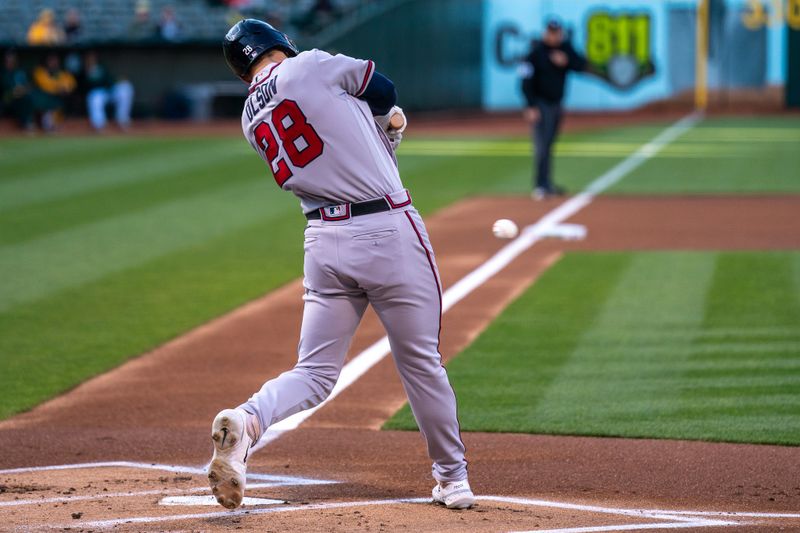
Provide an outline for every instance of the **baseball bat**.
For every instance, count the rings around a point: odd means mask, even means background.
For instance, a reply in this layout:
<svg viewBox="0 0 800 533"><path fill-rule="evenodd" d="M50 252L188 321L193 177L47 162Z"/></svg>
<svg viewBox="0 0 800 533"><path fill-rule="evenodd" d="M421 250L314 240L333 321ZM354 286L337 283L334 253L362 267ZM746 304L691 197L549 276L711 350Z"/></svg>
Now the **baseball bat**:
<svg viewBox="0 0 800 533"><path fill-rule="evenodd" d="M397 113L390 118L389 125L391 129L398 130L403 127L404 123L403 115Z"/></svg>

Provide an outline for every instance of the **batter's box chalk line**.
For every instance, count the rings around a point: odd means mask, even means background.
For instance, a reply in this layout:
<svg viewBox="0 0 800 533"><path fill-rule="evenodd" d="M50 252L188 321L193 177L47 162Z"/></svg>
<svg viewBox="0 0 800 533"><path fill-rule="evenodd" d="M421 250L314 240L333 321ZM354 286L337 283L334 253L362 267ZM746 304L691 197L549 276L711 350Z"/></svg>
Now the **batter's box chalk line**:
<svg viewBox="0 0 800 533"><path fill-rule="evenodd" d="M75 495L46 498L0 501L0 508L42 504L100 500L110 498L115 499L148 496L164 496L167 502L163 505L178 505L170 500L171 495L189 498L188 502L179 505L205 505L206 496L185 496L193 494L207 494L210 490L208 486L177 489L156 489L140 491L105 492L94 495ZM177 465L123 461L83 463L19 468L0 470L0 474L24 474L40 472L96 468L123 468L162 471L184 474L206 475L206 468ZM338 481L291 476L253 473L247 473L247 489L257 489L292 486L336 484ZM263 505L267 503L263 498L258 501L250 500L249 505ZM281 500L269 500L269 504L286 503ZM219 504L212 498L213 505Z"/></svg>
<svg viewBox="0 0 800 533"><path fill-rule="evenodd" d="M126 468L150 470L164 471L187 474L206 475L206 468L177 465L123 461L110 461L104 462L81 463L35 467L28 467L0 470L0 475L76 469L95 468ZM292 476L253 473L247 472L247 479L262 482L259 487L333 484L339 481L316 479Z"/></svg>
<svg viewBox="0 0 800 533"><path fill-rule="evenodd" d="M611 531L628 531L747 526L753 524L753 519L787 519L800 520L800 513L772 513L619 508L526 498L484 495L476 497L479 502L489 502L619 516L650 521L639 523L614 524L564 528L536 531L540 533L587 533ZM42 524L42 528L59 529L67 527L76 528L106 529L124 525L169 523L184 520L204 520L230 517L363 507L430 504L430 498L383 499L298 505L290 505L280 500L250 497L246 501L246 507L237 510L154 516L138 516L90 521L75 521L63 524ZM163 496L159 503L165 506L180 507L217 505L205 486L180 489L165 489L134 492L104 493L97 495L78 495L44 499L3 501L0 506L14 506L157 495ZM18 474L75 469L100 468L124 468L163 471L178 473L205 475L205 468L187 466L123 461L70 464L0 470L0 474ZM249 473L247 489L287 486L333 484L337 481L254 473Z"/></svg>
<svg viewBox="0 0 800 533"><path fill-rule="evenodd" d="M753 522L735 521L730 519L757 515L763 518L769 517L800 518L800 514L790 514L715 512L672 511L614 508L543 500L496 496L477 496L478 501L521 505L535 507L553 508L638 518L644 520L659 520L659 522L650 522L563 528L535 531L539 533L585 533L611 531L629 531L659 529L678 529L712 527L733 527L749 525ZM121 525L152 524L188 520L203 520L284 513L332 510L336 509L374 507L378 506L419 504L430 505L430 498L370 500L299 505L274 506L255 508L241 508L237 510L147 517L138 516L107 520L78 522L48 526L55 529L64 527L100 529L112 528ZM724 516L726 520L706 516ZM528 533L521 530L513 533Z"/></svg>

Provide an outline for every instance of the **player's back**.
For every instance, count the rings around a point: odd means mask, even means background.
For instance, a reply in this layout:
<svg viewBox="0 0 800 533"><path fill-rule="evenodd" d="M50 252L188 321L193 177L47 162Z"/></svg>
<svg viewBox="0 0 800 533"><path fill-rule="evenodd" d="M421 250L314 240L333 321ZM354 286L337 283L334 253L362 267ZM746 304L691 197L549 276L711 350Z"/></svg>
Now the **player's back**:
<svg viewBox="0 0 800 533"><path fill-rule="evenodd" d="M300 197L304 213L328 205L362 201L390 194L402 188L393 153L385 136L376 125L367 103L357 98L365 89L374 71L374 63L340 55L334 56L318 50L311 50L267 67L255 76L245 103L242 119L243 130L249 141L271 168L277 184Z"/></svg>

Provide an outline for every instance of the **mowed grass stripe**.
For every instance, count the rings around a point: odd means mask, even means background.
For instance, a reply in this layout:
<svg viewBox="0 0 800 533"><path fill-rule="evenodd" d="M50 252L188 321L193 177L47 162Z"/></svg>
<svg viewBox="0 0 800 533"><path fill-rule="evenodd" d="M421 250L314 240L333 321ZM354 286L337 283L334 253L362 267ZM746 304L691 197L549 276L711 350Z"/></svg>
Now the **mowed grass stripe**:
<svg viewBox="0 0 800 533"><path fill-rule="evenodd" d="M465 352L447 365L450 378L459 400L459 416L462 429L469 431L533 431L538 421L533 418L534 408L542 400L550 383L558 377L569 356L576 347L585 328L595 320L609 295L628 269L631 258L623 254L597 254L590 257L592 266L606 275L600 279L589 269L584 269L580 256L568 255L559 261L557 268L551 268L525 294L510 305ZM383 426L387 429L407 429L416 428L412 413L407 405Z"/></svg>
<svg viewBox="0 0 800 533"><path fill-rule="evenodd" d="M221 157L244 153L242 149L224 141L204 139L188 141L133 141L122 154L104 156L102 152L88 155L83 151L74 158L52 163L40 162L39 172L20 175L18 179L0 183L0 211L9 210L32 204L68 197L90 191L112 187L132 182L156 180L173 172L181 173L211 165Z"/></svg>
<svg viewBox="0 0 800 533"><path fill-rule="evenodd" d="M264 215L266 184L261 181L235 185L163 204L144 210L49 234L40 238L0 248L0 279L5 280L0 286L0 312L19 304L45 297L54 292L96 280L111 273L133 267L174 251L203 242L251 223Z"/></svg>
<svg viewBox="0 0 800 533"><path fill-rule="evenodd" d="M530 157L532 148L529 141L486 142L410 141L401 150L402 155L433 156L504 157L508 156L521 157ZM744 147L723 143L674 143L652 156L653 158L718 157L728 157L745 158L757 153L760 147L749 144ZM638 148L642 143L558 142L554 148L554 154L558 157L602 158L611 157L625 157Z"/></svg>
<svg viewBox="0 0 800 533"><path fill-rule="evenodd" d="M0 212L0 255L4 245L19 243L51 233L55 233L82 225L152 208L158 205L221 189L245 182L265 182L264 170L237 164L241 156L236 153L218 154L212 159L200 159L176 169L169 165L162 171L151 173L133 181L118 183L104 183L100 189L91 189L72 195ZM237 166L247 171L231 173L230 169ZM83 179L83 177L72 175L69 179Z"/></svg>
<svg viewBox="0 0 800 533"><path fill-rule="evenodd" d="M98 138L96 143L86 138L83 143L75 144L74 139L56 137L39 141L38 153L28 154L24 148L20 147L21 155L11 151L0 151L0 162L4 171L0 183L0 190L4 191L18 182L35 182L40 179L46 185L46 179L63 176L72 172L91 172L93 168L120 161L122 167L126 162L126 158L141 158L144 151L150 153L154 156L180 149L186 144L174 139L163 139L163 143L155 139L131 138L124 142L111 138Z"/></svg>
<svg viewBox="0 0 800 533"><path fill-rule="evenodd" d="M102 278L60 291L46 298L17 306L0 314L0 419L35 405L95 375L113 368L128 358L143 353L193 327L255 298L295 278L302 267L302 223L298 214L289 217L281 206L273 206L261 220L186 246L137 266L109 274ZM192 368L184 368L179 379L192 379ZM297 208L287 195L285 208ZM260 357L257 347L253 347L253 357Z"/></svg>
<svg viewBox="0 0 800 533"><path fill-rule="evenodd" d="M398 157L401 162L401 172L407 170L404 165L410 159L427 159L432 156L447 158L451 169L461 172L469 170L472 165L482 165L481 159L486 159L490 165L500 164L499 160L511 156L532 159L532 146L530 137L489 137L485 138L470 136L433 137L423 134L405 139L398 150ZM638 126L626 128L611 128L587 132L571 132L560 136L560 145L596 145L602 148L607 145L614 149L614 153L604 153L596 158L599 164L610 168L615 162L604 161L605 157L622 159L640 147L644 139L652 138L662 131L668 124L654 126ZM526 168L526 174L531 172L531 161L514 161L513 164ZM555 178L570 179L570 173L566 172L560 177L557 164ZM597 177L597 172L592 176L587 176L586 179ZM569 164L571 158L564 158ZM487 179L488 186L492 179Z"/></svg>
<svg viewBox="0 0 800 533"><path fill-rule="evenodd" d="M8 138L0 139L0 167L5 171L0 174L0 183L24 177L35 177L44 165L59 166L65 157L76 159L83 156L89 164L97 156L103 153L124 153L130 150L131 143L136 141L131 137L53 137L44 138Z"/></svg>
<svg viewBox="0 0 800 533"><path fill-rule="evenodd" d="M496 319L478 339L447 367L459 398L462 429L470 431L500 431L684 439L800 445L800 252L650 252L607 254L569 253ZM407 406L386 424L389 428L413 428L413 420ZM594 300L601 294L590 315L585 314L586 298Z"/></svg>
<svg viewBox="0 0 800 533"><path fill-rule="evenodd" d="M745 343L746 350L737 349L731 342L720 343L723 349L710 353L704 349L693 351L692 358L700 367L687 368L683 377L685 385L681 395L689 404L701 397L706 403L715 398L733 398L727 406L701 413L696 406L687 407L686 412L696 419L704 419L706 434L713 434L734 431L745 440L800 444L800 414L796 399L800 397L800 341L790 342L779 335L773 338L763 337L756 343ZM800 252L765 252L760 253L727 253L719 257L707 300L704 327L713 328L739 327L744 334L752 328L792 328L800 337L800 287L795 273L800 269ZM766 418L782 412L795 415L769 431L769 440L764 440L763 426L752 427L742 422L736 424L735 417ZM747 386L760 388L759 402L745 396L732 394ZM794 392L795 401L788 401L782 394L790 391ZM700 348L708 348L705 342Z"/></svg>
<svg viewBox="0 0 800 533"><path fill-rule="evenodd" d="M542 399L533 410L532 417L538 422L532 431L551 433L608 434L603 419L620 411L631 413L631 406L641 401L641 391L631 387L631 381L642 384L641 389L647 389L648 410L642 415L650 420L664 414L654 408L653 400L668 404L679 394L674 385L679 381L682 361L689 359L693 333L702 324L705 293L714 271L714 254L669 254L651 253L631 256L630 266L608 297L593 323L586 329L559 374L550 384ZM596 335L608 340L607 331L621 332L655 327L667 329L677 327L688 334L673 340L659 358L639 357L634 351L626 349L627 368L622 372L614 366L607 366L601 354L613 354L619 349L612 342L598 346ZM661 363L665 359L672 363L665 368ZM647 346L649 340L643 339L641 343Z"/></svg>
<svg viewBox="0 0 800 533"><path fill-rule="evenodd" d="M609 190L609 194L696 194L707 193L730 194L754 194L759 193L800 192L800 155L795 138L800 130L800 117L788 117L780 119L744 118L738 119L709 118L692 130L680 142L703 146L710 143L703 141L706 137L715 138L725 135L730 139L729 146L744 157L736 156L690 158L686 157L654 159L649 160ZM753 142L749 137L766 138L768 134L771 142Z"/></svg>
<svg viewBox="0 0 800 533"><path fill-rule="evenodd" d="M532 187L532 156L516 158L479 157L475 158L417 156L406 154L399 154L400 172L405 185L411 190L416 208L426 214L468 196L484 194L530 194ZM572 191L580 190L602 173L614 166L622 157L603 158L558 158L553 169L556 182Z"/></svg>

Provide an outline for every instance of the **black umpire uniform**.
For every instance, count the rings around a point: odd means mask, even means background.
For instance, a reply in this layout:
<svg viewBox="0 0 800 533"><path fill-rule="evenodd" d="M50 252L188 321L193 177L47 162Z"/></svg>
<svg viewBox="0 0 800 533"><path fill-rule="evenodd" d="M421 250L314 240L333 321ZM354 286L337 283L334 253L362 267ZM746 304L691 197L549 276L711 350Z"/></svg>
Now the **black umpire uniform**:
<svg viewBox="0 0 800 533"><path fill-rule="evenodd" d="M587 67L587 60L575 51L570 42L564 39L561 25L556 21L550 21L547 25L545 34L541 40L533 41L530 52L524 61L529 65L522 83L522 89L529 108L538 109L538 120L533 121L532 130L535 146L534 196L539 199L552 194L563 194L564 190L551 183L551 150L559 129L562 113L561 105L568 71L584 71Z"/></svg>

